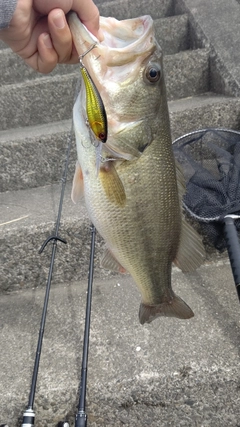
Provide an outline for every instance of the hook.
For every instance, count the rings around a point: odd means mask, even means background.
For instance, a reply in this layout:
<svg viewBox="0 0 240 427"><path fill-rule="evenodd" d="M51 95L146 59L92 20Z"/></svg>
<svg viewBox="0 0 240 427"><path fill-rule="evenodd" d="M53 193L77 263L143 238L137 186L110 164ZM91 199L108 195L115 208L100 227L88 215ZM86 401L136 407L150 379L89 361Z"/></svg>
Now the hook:
<svg viewBox="0 0 240 427"><path fill-rule="evenodd" d="M47 238L44 242L39 250L39 254L41 254L45 248L48 243L52 240L54 240L56 244L56 241L59 241L65 244L67 244L67 241L66 240L61 238L57 236L51 236Z"/></svg>
<svg viewBox="0 0 240 427"><path fill-rule="evenodd" d="M80 67L82 68L86 68L85 67L82 60L83 60L84 56L88 54L96 45L96 43L93 43L84 53L79 56Z"/></svg>

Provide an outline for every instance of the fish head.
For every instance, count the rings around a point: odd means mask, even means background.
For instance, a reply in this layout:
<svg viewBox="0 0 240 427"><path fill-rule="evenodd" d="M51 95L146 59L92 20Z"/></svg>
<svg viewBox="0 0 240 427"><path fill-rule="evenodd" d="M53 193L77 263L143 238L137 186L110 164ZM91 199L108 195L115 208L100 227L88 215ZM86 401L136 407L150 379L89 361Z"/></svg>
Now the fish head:
<svg viewBox="0 0 240 427"><path fill-rule="evenodd" d="M108 147L113 155L129 160L140 156L144 150L161 130L166 133L166 123L169 129L169 122L162 59L162 51L154 36L154 24L152 18L148 15L120 21L111 17L100 17L100 25L104 38L101 43L86 28L75 13L71 12L68 17L69 25L72 33L74 44L79 55L100 94L106 111L108 126L108 139L104 147Z"/></svg>

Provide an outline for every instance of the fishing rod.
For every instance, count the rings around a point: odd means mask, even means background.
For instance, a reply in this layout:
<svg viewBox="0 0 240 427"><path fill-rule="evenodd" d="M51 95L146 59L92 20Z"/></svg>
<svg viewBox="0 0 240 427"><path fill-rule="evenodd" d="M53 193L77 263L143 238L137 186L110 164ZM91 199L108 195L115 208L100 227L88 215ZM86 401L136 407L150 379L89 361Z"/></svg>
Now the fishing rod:
<svg viewBox="0 0 240 427"><path fill-rule="evenodd" d="M84 56L90 52L95 47L96 43L94 43L79 57L80 65L80 69L85 86L86 92L86 104L87 122L89 127L95 136L95 139L105 143L107 139L108 129L107 117L104 105L101 97L88 71L83 63ZM86 305L85 324L82 361L81 376L79 391L79 401L78 410L75 421L75 427L87 427L87 416L85 408L86 402L87 374L89 342L91 309L94 260L96 229L93 224L91 227L91 241L90 258L88 280L88 285ZM90 140L91 138L91 132L90 134Z"/></svg>
<svg viewBox="0 0 240 427"><path fill-rule="evenodd" d="M73 120L69 137L65 165L62 180L62 184L57 219L55 227L55 233L45 240L38 253L42 253L47 244L51 241L53 242L52 252L47 283L39 332L39 336L37 346L28 403L27 407L23 415L23 419L21 427L34 427L35 417L35 413L33 409L41 352L45 325L53 271L58 241L66 244L67 242L58 235L59 230L64 196L67 177L70 151L72 145L73 129ZM75 427L87 427L87 415L85 410L87 377L88 352L89 346L90 323L91 311L92 289L93 278L94 260L96 228L92 225L91 230L92 235L91 240L91 247L88 282L88 288L86 306L85 326L83 348L82 366L81 375L78 412L76 416ZM94 100L99 107L101 98L97 96L98 92L96 88L93 92L93 81L87 73L88 80L84 79L86 87L90 88L93 93L87 103L91 105L90 110L92 110L92 101ZM88 72L81 61L83 57L89 50L80 58L81 72ZM69 427L68 423L63 421L58 423L58 427ZM105 113L102 120L106 130L107 120ZM100 133L101 139L104 143L105 134ZM102 102L100 110L105 112L104 107ZM91 120L89 124L93 131ZM76 91L77 94L78 85Z"/></svg>
<svg viewBox="0 0 240 427"><path fill-rule="evenodd" d="M75 427L87 427L87 416L85 408L86 400L87 376L88 356L89 342L90 326L91 312L92 290L93 279L94 263L95 241L96 233L96 229L92 224L91 229L91 238L90 261L89 265L88 286L86 304L85 327L84 333L83 350L82 363L79 398L78 412L77 413L75 423Z"/></svg>
<svg viewBox="0 0 240 427"><path fill-rule="evenodd" d="M39 332L39 336L37 346L33 371L31 384L27 408L23 414L23 419L21 427L34 427L35 417L34 406L34 402L40 359L45 325L49 298L50 290L55 259L58 241L67 244L66 240L59 237L59 231L65 190L66 184L68 167L71 147L72 146L73 132L73 123L72 121L71 129L68 138L67 150L65 162L65 167L63 172L60 198L57 218L55 226L55 230L54 234L46 239L40 249L38 253L42 253L47 244L51 241L53 242L52 252L45 294L41 320ZM63 427L69 427L67 423L63 423Z"/></svg>
<svg viewBox="0 0 240 427"><path fill-rule="evenodd" d="M42 316L39 333L39 337L36 354L28 405L23 415L23 421L21 427L34 427L35 413L33 409L36 386L38 372L45 324L52 277L56 251L58 240L64 243L68 243L57 234L59 230L66 182L70 151L72 143L73 127L73 123L72 126L68 146L64 172L62 180L62 184L58 214L54 235L46 239L39 251L41 253L49 242L53 239L53 247L47 283ZM87 427L86 401L87 379L88 354L89 346L90 325L91 315L92 290L94 266L95 240L96 236L96 229L93 224L91 227L91 238L90 257L86 306L85 323L82 360L81 377L79 391L79 403L75 421L75 427ZM69 427L68 422L64 421L59 422L57 427Z"/></svg>

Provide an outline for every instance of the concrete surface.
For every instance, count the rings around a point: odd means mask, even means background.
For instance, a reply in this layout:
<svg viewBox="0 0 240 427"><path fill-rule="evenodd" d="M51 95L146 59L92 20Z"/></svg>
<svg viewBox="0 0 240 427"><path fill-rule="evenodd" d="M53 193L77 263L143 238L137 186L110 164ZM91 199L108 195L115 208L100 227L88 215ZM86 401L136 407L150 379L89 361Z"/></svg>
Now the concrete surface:
<svg viewBox="0 0 240 427"><path fill-rule="evenodd" d="M151 0L139 0L135 2L128 0L115 0L107 2L101 0L97 0L96 3L98 5L101 16L114 16L117 20L126 19L148 14L156 18L160 18L170 16L174 14L173 5L172 0L163 0L159 1Z"/></svg>
<svg viewBox="0 0 240 427"><path fill-rule="evenodd" d="M49 266L52 247L51 243L47 246L42 254L38 252L45 240L54 233L60 198L61 184L56 184L48 186L19 191L6 192L1 194L0 227L0 252L1 256L0 271L0 292L9 292L29 288L33 286L45 286ZM88 236L90 224L84 203L73 204L71 200L71 182L66 186L59 236L66 240L67 244L58 243L58 256L56 261L54 280L58 283L65 283L72 280L86 278L88 270L89 248ZM96 246L96 254L98 261L102 256L103 242L99 236ZM96 267L95 272L95 277L100 278L113 274ZM208 259L216 258L216 251L211 248L207 253ZM226 253L220 256L227 257Z"/></svg>
<svg viewBox="0 0 240 427"><path fill-rule="evenodd" d="M187 51L165 56L164 61L164 70L166 77L166 84L168 99L170 100L183 98L197 95L206 92L210 89L208 85L209 79L209 64L208 66L209 52L207 49L198 49L200 50Z"/></svg>
<svg viewBox="0 0 240 427"><path fill-rule="evenodd" d="M214 77L212 80L212 86L214 91L222 93L226 95L240 96L240 53L239 49L240 31L239 19L240 13L240 4L235 0L228 0L228 3L224 0L211 0L211 3L200 0L177 0L175 3L176 7L175 12L188 13L190 22L193 29L196 45L200 44L211 47L211 67Z"/></svg>
<svg viewBox="0 0 240 427"><path fill-rule="evenodd" d="M24 80L20 83L17 78L17 83L4 85L0 89L0 109L2 112L0 119L0 129L3 130L26 126L34 126L69 119L72 114L72 106L78 78L80 76L78 68L73 67L73 72L65 74L54 74L50 76ZM200 49L193 51L187 51L165 56L164 68L166 76L166 82L168 98L173 99L191 96L208 91L209 71L208 58L209 60L209 50L205 49Z"/></svg>
<svg viewBox="0 0 240 427"><path fill-rule="evenodd" d="M169 102L169 108L172 130L172 136L173 140L187 133L188 132L209 127L225 128L238 130L240 122L240 98L218 96L212 93L207 93L197 96Z"/></svg>
<svg viewBox="0 0 240 427"><path fill-rule="evenodd" d="M223 262L203 266L194 274L184 275L175 268L173 272L173 288L194 309L195 317L188 321L164 318L155 320L152 324L141 326L138 321L139 293L131 278L125 275L108 279L94 281L88 376L87 409L90 427L103 426L150 426L154 427L177 426L187 426L238 427L240 420L240 379L239 362L240 310L229 265ZM54 283L51 292L36 394L36 427L55 427L60 420L67 419L73 427L73 418L76 411L77 394L80 372L87 280L60 285ZM7 423L11 427L20 425L16 420L21 417L27 403L45 289L33 288L29 290L15 292L10 295L0 295L1 310L0 315L1 341L0 364L0 423Z"/></svg>
<svg viewBox="0 0 240 427"><path fill-rule="evenodd" d="M1 192L6 192L12 190L17 190L26 189L43 186L59 181L65 163L68 137L71 135L71 120L66 120L60 122L22 128L7 130L0 132L0 161L1 165L0 184ZM73 140L69 170L69 176L72 177L75 169L76 159L75 140Z"/></svg>
<svg viewBox="0 0 240 427"><path fill-rule="evenodd" d="M138 323L139 293L129 276L116 276L99 269L99 259L103 242L97 237L96 249L87 402L89 427L105 426L202 427L240 427L240 404L239 358L240 318L239 305L229 264L226 259L212 258L194 274L184 275L175 268L173 272L173 288L194 310L195 318L186 322L173 319L159 319L143 327ZM38 248L54 227L61 188L55 183L60 180L76 78L78 74L77 67L59 67L49 76L39 76L26 67L0 43L0 131L1 196L0 201L0 346L0 422L15 427L21 426L22 414L27 404L51 249L50 244L41 256L37 255ZM239 1L163 0L114 1L99 4L101 15L112 15L121 19L150 13L155 19L157 36L165 51L165 63L173 139L192 130L210 126L240 129L239 66ZM68 419L72 427L75 414L81 365L82 342L90 242L89 222L84 207L73 207L69 197L71 185L67 185L60 235L68 240L68 245L58 245L35 402L36 427L56 427L59 420ZM69 182L75 163L73 149L70 165Z"/></svg>
<svg viewBox="0 0 240 427"><path fill-rule="evenodd" d="M173 54L185 50L189 49L188 26L188 14L184 14L179 16L173 16L165 18L156 18L155 21L156 35L162 48L163 52L167 55ZM11 51L11 49L1 49L1 43L0 46L0 86L3 85L20 83L26 81L38 78L46 78L46 75L42 74L37 74L34 70L27 66L23 60ZM48 76L70 74L74 71L79 72L79 65L67 65L61 64L56 67Z"/></svg>
<svg viewBox="0 0 240 427"><path fill-rule="evenodd" d="M1 165L0 186L1 192L26 189L50 184L59 180L64 162L67 144L67 139L71 125L71 119L59 122L55 122L43 125L0 131L0 161ZM239 128L240 119L239 98L225 97L208 92L208 93L192 96L182 99L176 99L169 102L169 107L171 122L173 140L178 137L192 130L208 127L223 127L235 129ZM76 153L74 145L71 154L69 179L72 179L75 167L76 159ZM177 92L177 80L171 79ZM187 78L185 81L187 87ZM190 82L189 86L193 87Z"/></svg>
<svg viewBox="0 0 240 427"><path fill-rule="evenodd" d="M70 118L72 114L72 101L74 97L77 81L79 77L78 73L74 72L68 75L57 75L50 77L39 78L21 83L3 86L0 89L0 111L1 109L0 126L1 130L19 127L42 124Z"/></svg>
<svg viewBox="0 0 240 427"><path fill-rule="evenodd" d="M14 192L5 193L4 202L1 207L1 217L0 224L1 236L0 293L31 287L36 285L45 286L52 248L51 242L46 248L42 254L38 252L44 241L54 232L60 197L60 184L46 187L40 187L37 192L34 188L19 193L16 199ZM71 185L68 185L64 201L61 224L59 235L67 241L67 245L58 244L58 260L55 266L55 280L61 283L82 277L87 277L89 253L88 235L90 223L86 213L85 206L80 204L76 206L71 202L70 195ZM99 242L100 247L103 244Z"/></svg>

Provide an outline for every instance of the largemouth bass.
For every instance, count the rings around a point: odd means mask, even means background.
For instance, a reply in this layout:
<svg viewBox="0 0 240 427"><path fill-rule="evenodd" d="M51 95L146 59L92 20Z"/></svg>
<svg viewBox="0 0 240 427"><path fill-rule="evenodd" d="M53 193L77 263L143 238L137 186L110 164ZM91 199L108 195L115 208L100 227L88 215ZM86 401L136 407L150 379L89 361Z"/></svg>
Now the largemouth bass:
<svg viewBox="0 0 240 427"><path fill-rule="evenodd" d="M161 50L154 36L153 20L149 15L133 19L120 21L113 18L100 17L100 25L105 39L100 43L86 29L79 20L76 14L71 13L68 18L75 46L100 95L106 110L108 133L107 141L103 143L94 139L87 119L86 96L86 88L83 82L73 112L78 158L73 184L72 197L74 201L83 194L88 212L91 220L106 243L107 248L102 260L102 267L121 272L129 272L139 288L142 299L139 312L140 323L150 322L161 315L187 319L194 315L190 307L173 292L171 284L171 270L173 261L184 271L193 270L202 263L204 251L201 240L197 234L182 218L179 199L184 191L184 184L181 172L175 164L172 148L170 126Z"/></svg>

